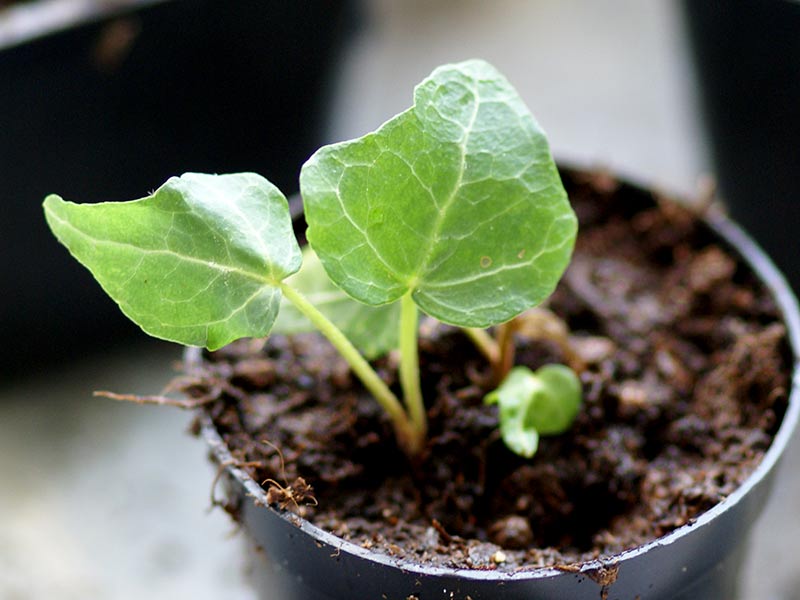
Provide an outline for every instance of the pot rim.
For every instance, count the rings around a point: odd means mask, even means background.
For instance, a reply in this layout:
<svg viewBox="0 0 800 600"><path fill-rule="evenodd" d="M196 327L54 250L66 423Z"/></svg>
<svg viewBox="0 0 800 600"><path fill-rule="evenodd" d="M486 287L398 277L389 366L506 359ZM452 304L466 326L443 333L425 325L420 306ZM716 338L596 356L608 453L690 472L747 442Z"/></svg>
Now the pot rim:
<svg viewBox="0 0 800 600"><path fill-rule="evenodd" d="M116 0L112 2L97 0L85 0L78 2L71 0L39 0L34 2L27 2L17 5L12 5L0 10L0 51L30 42L46 36L105 19L118 16L140 8L169 1L170 0Z"/></svg>
<svg viewBox="0 0 800 600"><path fill-rule="evenodd" d="M728 217L720 212L714 212L703 216L704 221L754 273L773 296L787 330L787 338L793 358L791 385L787 408L780 426L761 462L742 484L725 499L690 522L661 537L634 548L579 564L579 573L587 573L611 565L622 565L654 549L669 546L724 514L732 508L775 469L800 420L800 314L797 300L786 280L769 257L748 234ZM496 582L540 579L565 575L564 571L551 567L529 567L511 572L429 566L375 552L333 534L290 512L276 510L268 504L265 490L243 470L233 466L231 454L207 414L203 413L200 417L202 435L211 448L216 459L245 489L254 502L322 543L359 558L414 574L457 577L465 579ZM185 360L186 364L197 364L201 359L201 348L191 347L186 349Z"/></svg>

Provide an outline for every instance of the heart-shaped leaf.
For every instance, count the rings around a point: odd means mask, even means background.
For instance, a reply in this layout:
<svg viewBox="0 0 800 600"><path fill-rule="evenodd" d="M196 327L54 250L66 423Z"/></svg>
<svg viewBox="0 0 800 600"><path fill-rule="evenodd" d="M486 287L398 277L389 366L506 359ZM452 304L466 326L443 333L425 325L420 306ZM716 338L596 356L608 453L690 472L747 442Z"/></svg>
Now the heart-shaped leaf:
<svg viewBox="0 0 800 600"><path fill-rule="evenodd" d="M464 327L485 327L507 320L546 298L554 289L570 259L577 226L543 132L509 82L488 63L474 60L438 68L416 88L414 106L360 139L324 147L311 157L301 171L301 188L309 225L308 238L333 281L356 299L371 305L389 304L409 292L424 311L442 321Z"/></svg>
<svg viewBox="0 0 800 600"><path fill-rule="evenodd" d="M318 309L339 328L364 355L368 359L375 358L398 346L398 326L400 307L398 303L375 307L358 302L349 296L332 282L325 271L318 257L310 247L306 246L302 251L303 260L302 267L298 272L286 279L286 283L300 292ZM315 327L293 304L284 298L281 303L280 311L273 328L273 332L287 334L315 331Z"/></svg>
<svg viewBox="0 0 800 600"><path fill-rule="evenodd" d="M186 174L169 180L149 197L134 201L76 205L52 194L44 202L47 221L55 235L93 275L126 315L152 336L181 343L216 349L242 336L262 337L270 331L280 305L280 282L300 268L301 253L293 234L286 197L268 181L253 173L225 175Z"/></svg>

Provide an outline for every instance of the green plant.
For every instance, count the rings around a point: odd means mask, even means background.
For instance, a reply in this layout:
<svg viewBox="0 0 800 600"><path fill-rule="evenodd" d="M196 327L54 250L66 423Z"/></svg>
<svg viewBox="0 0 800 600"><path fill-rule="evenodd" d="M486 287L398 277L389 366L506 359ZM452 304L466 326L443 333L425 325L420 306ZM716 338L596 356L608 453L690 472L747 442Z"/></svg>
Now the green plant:
<svg viewBox="0 0 800 600"><path fill-rule="evenodd" d="M486 404L498 404L500 412L500 430L504 441L511 450L524 457L532 457L537 450L540 435L551 435L563 433L570 427L581 405L582 392L580 381L571 369L563 365L552 364L546 365L535 371L523 366L513 367L499 387L485 397Z"/></svg>
<svg viewBox="0 0 800 600"><path fill-rule="evenodd" d="M299 180L308 224L309 249L303 254L293 234L286 197L268 181L252 173L221 175L188 174L171 179L151 195L138 201L77 205L52 194L44 202L46 218L54 234L95 277L126 315L155 337L214 350L240 337L262 337L274 330L291 333L314 327L330 340L392 420L400 445L412 456L423 447L427 424L420 386L417 343L419 310L445 323L462 327L492 360L499 361L503 348L482 329L508 321L550 296L571 257L577 225L543 132L509 82L489 64L475 60L439 68L415 88L414 105L362 138L320 148L303 166ZM399 346L402 401L377 375L367 360Z"/></svg>

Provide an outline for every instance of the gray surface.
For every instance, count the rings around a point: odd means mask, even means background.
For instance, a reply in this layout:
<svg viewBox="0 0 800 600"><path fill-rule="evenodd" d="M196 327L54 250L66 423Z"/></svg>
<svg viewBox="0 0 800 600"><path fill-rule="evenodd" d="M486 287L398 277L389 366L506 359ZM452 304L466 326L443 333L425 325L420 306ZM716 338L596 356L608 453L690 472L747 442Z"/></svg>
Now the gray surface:
<svg viewBox="0 0 800 600"><path fill-rule="evenodd" d="M228 598L242 600L254 597L244 577L239 541L230 535L235 527L222 511L208 512L213 469L206 459L203 444L186 434L190 416L176 409L135 406L90 396L95 388L124 392L157 393L172 374L171 364L181 356L178 349L154 343L138 346L134 352L54 367L46 376L0 390L0 471L3 483L0 489L0 600L55 599Z"/></svg>
<svg viewBox="0 0 800 600"><path fill-rule="evenodd" d="M170 363L178 358L180 350L156 343L144 343L125 354L55 366L46 378L29 379L0 388L0 599L47 598L253 598L241 558L241 546L226 515L207 511L213 469L206 462L203 445L184 434L189 416L174 410L129 406L91 397L93 389L156 393L170 377ZM332 140L361 134L408 105L411 86L441 62L479 56L494 62L517 86L549 134L557 155L588 164L602 164L665 188L689 193L708 166L678 14L672 2L649 0L522 1L378 0L371 3L372 27L353 47L344 68L330 135ZM755 534L746 572L743 599L799 600L800 542L800 443L796 438L783 465L776 489Z"/></svg>

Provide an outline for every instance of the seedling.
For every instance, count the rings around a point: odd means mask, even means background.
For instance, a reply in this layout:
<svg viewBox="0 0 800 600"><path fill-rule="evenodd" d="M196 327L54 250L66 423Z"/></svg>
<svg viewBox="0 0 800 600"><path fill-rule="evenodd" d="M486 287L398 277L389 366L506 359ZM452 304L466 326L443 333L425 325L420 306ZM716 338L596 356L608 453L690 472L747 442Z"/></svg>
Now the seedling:
<svg viewBox="0 0 800 600"><path fill-rule="evenodd" d="M546 365L534 372L523 366L514 367L499 387L485 397L486 404L499 404L500 418L500 431L506 445L517 454L530 458L537 452L540 435L553 435L562 433L570 427L580 408L582 395L581 384L574 371L563 365Z"/></svg>
<svg viewBox="0 0 800 600"><path fill-rule="evenodd" d="M316 328L331 342L391 418L400 446L412 456L424 446L427 424L420 384L417 341L419 310L443 322L463 328L488 356L502 354L496 341L483 329L507 322L550 296L569 261L578 227L542 130L508 81L488 63L474 60L438 68L415 88L414 105L362 138L322 147L303 166L299 180L308 226L309 249L303 254L294 236L286 197L266 179L251 173L220 175L187 174L170 180L148 197L133 201L78 205L51 194L43 204L51 230L79 262L86 266L126 315L152 336L215 350L236 339ZM401 401L375 372L367 359L398 347ZM504 409L505 386L499 392L501 421L509 411Z"/></svg>

